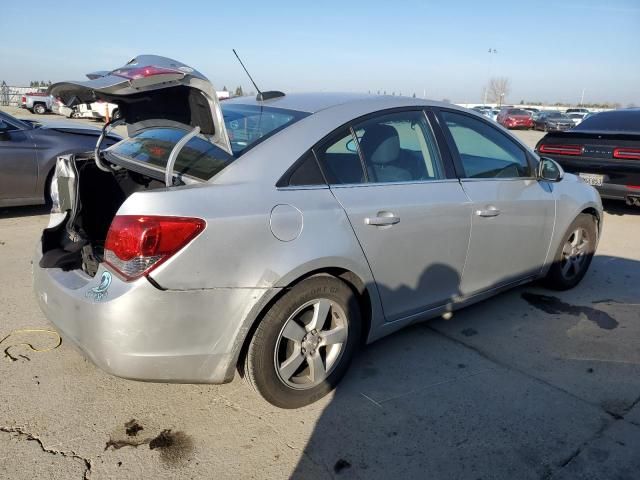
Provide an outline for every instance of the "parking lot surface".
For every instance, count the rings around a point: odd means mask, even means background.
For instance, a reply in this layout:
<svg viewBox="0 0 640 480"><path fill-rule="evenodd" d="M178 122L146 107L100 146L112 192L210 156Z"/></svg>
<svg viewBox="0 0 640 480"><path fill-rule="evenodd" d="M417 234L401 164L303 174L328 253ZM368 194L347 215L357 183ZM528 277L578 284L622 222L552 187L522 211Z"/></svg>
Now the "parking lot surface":
<svg viewBox="0 0 640 480"><path fill-rule="evenodd" d="M335 393L310 406L296 411L279 410L263 401L239 378L227 386L140 383L113 377L100 371L67 344L38 354L22 343L40 350L56 346L56 338L46 333L19 330L52 328L39 310L31 290L31 253L48 217L44 207L0 208L0 339L18 330L0 345L11 353L0 360L0 478L24 479L185 478L421 478L516 479L637 478L640 467L640 247L640 212L618 204L607 204L603 235L590 271L577 289L554 293L533 285L518 288L456 313L448 320L440 319L413 326L363 349ZM532 146L542 134L538 132L518 132Z"/></svg>

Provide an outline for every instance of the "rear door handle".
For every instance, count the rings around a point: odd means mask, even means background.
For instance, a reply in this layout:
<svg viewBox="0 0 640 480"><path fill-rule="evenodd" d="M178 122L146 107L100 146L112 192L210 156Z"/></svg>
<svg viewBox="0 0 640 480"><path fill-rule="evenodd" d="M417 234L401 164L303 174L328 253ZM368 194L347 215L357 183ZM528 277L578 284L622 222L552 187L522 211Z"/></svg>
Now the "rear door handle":
<svg viewBox="0 0 640 480"><path fill-rule="evenodd" d="M479 209L475 211L476 216L487 217L493 217L498 216L501 212L499 209L494 206L489 206L485 209Z"/></svg>
<svg viewBox="0 0 640 480"><path fill-rule="evenodd" d="M389 226L394 225L400 222L400 218L396 216L391 212L383 211L378 212L376 217L368 217L363 220L366 225L381 226Z"/></svg>

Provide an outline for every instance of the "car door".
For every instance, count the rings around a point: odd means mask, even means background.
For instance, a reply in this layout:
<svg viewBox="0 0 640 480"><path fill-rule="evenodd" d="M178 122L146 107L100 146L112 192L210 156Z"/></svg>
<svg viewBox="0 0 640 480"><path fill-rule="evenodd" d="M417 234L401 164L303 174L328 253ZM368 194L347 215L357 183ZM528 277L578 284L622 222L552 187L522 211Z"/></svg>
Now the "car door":
<svg viewBox="0 0 640 480"><path fill-rule="evenodd" d="M536 179L533 166L526 149L504 132L481 119L461 112L442 109L440 113L441 124L446 129L446 133L463 189L473 203L472 231L461 291L467 295L510 283L538 273L543 265L547 256L555 221L555 199L549 184Z"/></svg>
<svg viewBox="0 0 640 480"><path fill-rule="evenodd" d="M37 156L34 143L28 130L0 116L0 200L4 200L34 197L37 179Z"/></svg>
<svg viewBox="0 0 640 480"><path fill-rule="evenodd" d="M467 252L470 229L470 204L455 176L450 160L441 155L426 115L421 109L375 115L341 130L314 150L322 166L333 193L346 212L369 263L378 288L387 321L394 321L449 302L458 295L461 277Z"/></svg>

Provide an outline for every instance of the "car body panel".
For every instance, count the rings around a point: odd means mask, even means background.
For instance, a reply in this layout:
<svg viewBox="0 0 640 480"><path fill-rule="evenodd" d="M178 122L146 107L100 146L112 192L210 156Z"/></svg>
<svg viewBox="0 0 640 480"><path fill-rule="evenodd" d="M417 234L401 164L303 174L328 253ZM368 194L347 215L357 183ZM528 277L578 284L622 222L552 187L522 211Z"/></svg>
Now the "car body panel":
<svg viewBox="0 0 640 480"><path fill-rule="evenodd" d="M555 207L556 199L546 183L531 179L464 179L461 184L473 203L472 230L469 253L462 281L462 292L466 295L471 295L490 288L503 285L525 277L538 275L545 261L555 222ZM496 208L500 213L494 217L483 217L477 213L490 208Z"/></svg>
<svg viewBox="0 0 640 480"><path fill-rule="evenodd" d="M93 279L82 272L35 268L34 273L34 285L40 307L48 318L54 319L56 327L66 339L81 350L98 366L109 373L126 378L168 382L177 381L193 383L223 383L232 379L234 368L228 371L238 353L234 349L234 341L241 333L242 323L229 320L233 318L247 318L255 305L273 290L257 288L249 289L228 289L158 290L145 277L129 284L101 268ZM110 275L105 297L95 295L105 273ZM36 252L35 263L42 252Z"/></svg>
<svg viewBox="0 0 640 480"><path fill-rule="evenodd" d="M457 179L396 185L375 186L341 187L322 185L277 188L278 181L295 162L334 130L362 116L389 110L444 107L465 112L455 106L400 97L357 96L350 100L338 95L332 105L329 96L278 98L263 103L277 107L314 106L318 110L256 145L207 182L134 193L120 207L118 215L165 215L199 217L206 221L206 230L145 278L125 283L102 265L95 277L53 269L42 269L34 259L34 287L45 314L97 364L116 375L147 380L219 383L230 379L248 334L275 298L296 282L310 275L351 272L367 294L371 309L369 343L403 326L482 299L498 291L531 279L528 275L507 275L512 283L486 286L477 275L468 290L452 295L455 277L470 275L468 261L469 238L481 245L501 241L515 222L517 238L540 242L520 262L525 267L539 261L538 275L544 275L570 222L583 210L591 207L601 216L598 194L571 175L554 184L527 178L507 187L496 181L493 187L506 190L502 197L481 184L463 188ZM489 227L470 231L472 204L468 197L474 195L479 203L511 199L521 202L506 209L500 236ZM400 223L387 229L365 228L362 217L387 208L403 208ZM99 300L91 293L100 288L104 272L113 275L108 296ZM440 262L447 267L426 276L424 285L420 274ZM403 309L400 304L415 291L424 296ZM471 246L479 269L481 248ZM535 195L543 195L543 206L533 206ZM507 264L494 248L494 261ZM510 133L504 132L531 154L535 155ZM398 248L387 258L385 248ZM524 208L527 215L516 216L518 208ZM382 298L389 301L389 313L384 308ZM507 253L514 254L516 246L511 245Z"/></svg>
<svg viewBox="0 0 640 480"><path fill-rule="evenodd" d="M465 194L457 180L388 184L383 183L354 186L332 186L332 191L346 212L367 258L376 282L387 321L395 321L438 305L450 303L459 295L460 283L467 255L471 225L471 207ZM398 224L386 226L376 226L366 223L382 213L398 217Z"/></svg>
<svg viewBox="0 0 640 480"><path fill-rule="evenodd" d="M32 205L45 203L46 182L54 168L57 157L66 154L93 151L101 129L71 122L59 121L48 122L44 121L35 122L18 120L3 112L0 112L0 118L13 126L17 129L10 132L6 141L0 140L0 206ZM120 137L110 136L104 142L105 146L115 143Z"/></svg>
<svg viewBox="0 0 640 480"><path fill-rule="evenodd" d="M0 178L0 205L16 201L19 205L23 201L28 202L33 200L36 195L36 189L38 177L38 159L34 140L29 130L17 128L0 135Z"/></svg>

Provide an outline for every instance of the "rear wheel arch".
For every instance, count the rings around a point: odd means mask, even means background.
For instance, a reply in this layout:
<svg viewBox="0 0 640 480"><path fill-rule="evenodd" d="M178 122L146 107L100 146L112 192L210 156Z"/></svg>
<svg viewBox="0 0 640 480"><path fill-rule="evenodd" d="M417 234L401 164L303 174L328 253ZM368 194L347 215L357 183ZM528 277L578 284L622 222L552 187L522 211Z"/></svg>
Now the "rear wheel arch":
<svg viewBox="0 0 640 480"><path fill-rule="evenodd" d="M272 308L274 304L296 285L309 278L320 276L328 276L342 280L355 294L360 308L361 334L361 343L365 343L371 327L372 312L371 299L365 283L357 274L347 269L338 267L328 267L313 270L299 276L289 283L286 287L282 288L263 305L260 308L258 313L254 316L251 324L242 340L242 345L233 363L234 367L238 370L241 376L244 376L244 365L249 345L254 334L258 326L268 311Z"/></svg>

